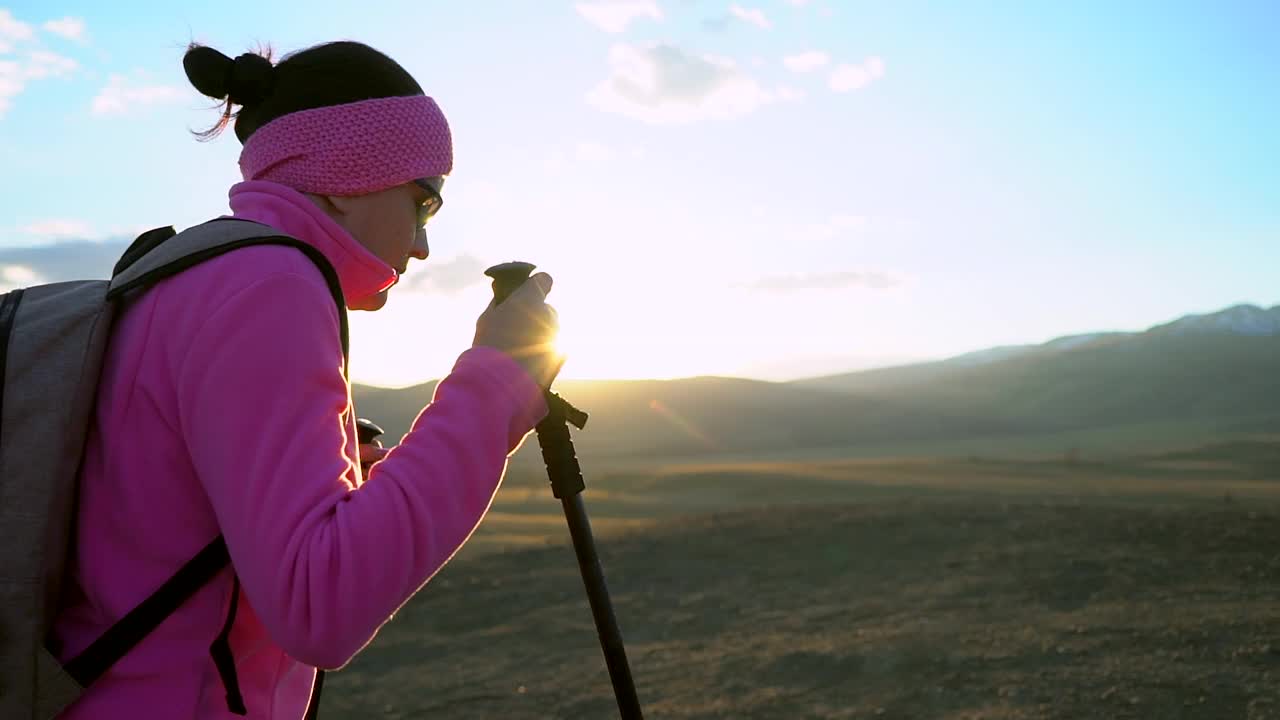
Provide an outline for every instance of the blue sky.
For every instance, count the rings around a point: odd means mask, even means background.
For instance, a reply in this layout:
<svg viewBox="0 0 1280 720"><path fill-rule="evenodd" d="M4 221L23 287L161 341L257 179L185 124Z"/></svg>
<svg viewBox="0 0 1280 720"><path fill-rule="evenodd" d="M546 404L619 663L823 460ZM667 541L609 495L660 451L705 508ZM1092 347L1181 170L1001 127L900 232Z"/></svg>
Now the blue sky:
<svg viewBox="0 0 1280 720"><path fill-rule="evenodd" d="M9 284L95 272L88 253L55 252L49 245L90 239L108 258L120 239L145 227L195 224L226 211L226 190L238 177L234 136L198 144L187 131L210 126L217 115L182 76L181 53L191 38L234 55L267 41L281 53L335 38L365 41L399 60L441 105L453 126L457 155L444 210L431 228L432 259L411 271L384 311L353 314L353 380L398 385L439 377L466 346L488 295L482 268L508 259L527 259L555 275L567 377L668 377L709 373L783 379L1106 329L1139 329L1182 315L1241 303L1280 304L1280 7L1273 3L864 3L824 1L435 2L7 3L0 0L0 261Z"/></svg>

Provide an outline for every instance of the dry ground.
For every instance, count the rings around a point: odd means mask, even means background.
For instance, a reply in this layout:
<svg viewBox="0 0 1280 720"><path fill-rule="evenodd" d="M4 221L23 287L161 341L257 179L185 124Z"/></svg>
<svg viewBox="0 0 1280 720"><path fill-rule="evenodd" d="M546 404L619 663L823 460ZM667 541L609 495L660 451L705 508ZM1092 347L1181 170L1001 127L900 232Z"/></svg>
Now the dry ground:
<svg viewBox="0 0 1280 720"><path fill-rule="evenodd" d="M587 495L609 584L647 718L1280 718L1280 505L1268 480L1193 454L1105 467L982 460L682 467L599 475ZM618 716L562 518L532 479L513 478L478 535L388 626L353 663L327 680L323 718L607 718Z"/></svg>

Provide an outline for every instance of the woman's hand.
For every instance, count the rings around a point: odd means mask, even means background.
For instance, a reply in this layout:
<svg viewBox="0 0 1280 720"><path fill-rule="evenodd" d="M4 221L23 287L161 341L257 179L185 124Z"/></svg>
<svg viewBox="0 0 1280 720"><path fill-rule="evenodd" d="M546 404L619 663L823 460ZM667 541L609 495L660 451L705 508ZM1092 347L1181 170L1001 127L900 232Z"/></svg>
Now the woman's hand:
<svg viewBox="0 0 1280 720"><path fill-rule="evenodd" d="M380 460L391 451L384 448L379 440L375 439L371 443L359 445L359 458L363 476L367 477L372 465Z"/></svg>
<svg viewBox="0 0 1280 720"><path fill-rule="evenodd" d="M543 388L549 387L566 360L556 349L554 342L559 329L558 313L545 300L553 285L552 277L546 273L539 273L532 276L498 306L492 301L478 320L473 346L489 346L502 351L513 359Z"/></svg>

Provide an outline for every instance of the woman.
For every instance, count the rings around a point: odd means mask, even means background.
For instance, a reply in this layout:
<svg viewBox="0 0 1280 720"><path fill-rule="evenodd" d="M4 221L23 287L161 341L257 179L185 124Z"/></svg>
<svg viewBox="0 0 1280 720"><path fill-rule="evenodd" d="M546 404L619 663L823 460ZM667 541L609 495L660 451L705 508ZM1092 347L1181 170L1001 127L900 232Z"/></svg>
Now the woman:
<svg viewBox="0 0 1280 720"><path fill-rule="evenodd" d="M320 269L294 248L256 245L222 255L161 283L132 302L117 321L86 449L69 588L50 642L61 661L73 657L140 602L218 534L224 535L233 566L205 586L87 691L61 718L302 718L307 712L318 669L339 668L447 561L477 526L495 493L509 457L547 411L542 390L555 377L560 359L551 348L557 317L544 300L552 279L543 273L479 317L474 345L461 355L411 429L395 449L358 448L348 385L344 375L338 312ZM452 169L451 135L443 114L412 77L393 60L363 44L340 42L310 48L273 62L250 53L234 59L194 44L183 59L187 75L199 92L226 102L219 124L202 136L213 137L234 119L244 181L229 189L233 216L267 224L318 249L335 268L349 309L378 310L410 258L428 258L424 221L439 207L441 182ZM209 650L227 623L235 672L220 671ZM362 478L360 456L378 463Z"/></svg>

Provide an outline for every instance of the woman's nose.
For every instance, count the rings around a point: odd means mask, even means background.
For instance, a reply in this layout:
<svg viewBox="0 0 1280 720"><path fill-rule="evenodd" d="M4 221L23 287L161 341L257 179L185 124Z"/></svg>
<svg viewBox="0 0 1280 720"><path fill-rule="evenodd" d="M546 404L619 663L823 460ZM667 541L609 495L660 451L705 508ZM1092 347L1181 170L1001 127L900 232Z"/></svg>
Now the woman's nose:
<svg viewBox="0 0 1280 720"><path fill-rule="evenodd" d="M429 255L429 247L425 228L420 227L417 231L410 256L420 260L426 260Z"/></svg>

